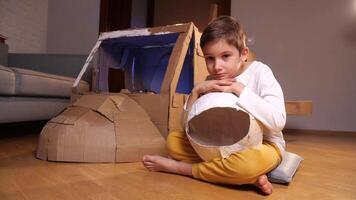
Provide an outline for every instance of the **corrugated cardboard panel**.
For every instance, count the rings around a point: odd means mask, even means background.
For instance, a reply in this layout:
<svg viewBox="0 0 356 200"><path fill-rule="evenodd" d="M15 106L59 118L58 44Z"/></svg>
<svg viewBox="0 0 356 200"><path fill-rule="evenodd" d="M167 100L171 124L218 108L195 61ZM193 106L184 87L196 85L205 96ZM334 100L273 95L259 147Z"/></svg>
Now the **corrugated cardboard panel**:
<svg viewBox="0 0 356 200"><path fill-rule="evenodd" d="M81 94L75 89L77 88L72 87L72 92L70 97L70 101L69 105L71 105L75 103L83 94Z"/></svg>
<svg viewBox="0 0 356 200"><path fill-rule="evenodd" d="M119 109L120 105L124 102L127 97L128 96L122 93L118 94L115 95L111 96L110 95L110 99L114 104L117 109Z"/></svg>
<svg viewBox="0 0 356 200"><path fill-rule="evenodd" d="M100 94L102 95L94 94L86 94L88 95L84 95L73 104L74 106L78 106L93 109L91 110L96 110L101 106L102 106L107 99L108 98L108 94Z"/></svg>
<svg viewBox="0 0 356 200"><path fill-rule="evenodd" d="M158 130L149 119L139 118L128 118L123 114L119 114L116 123L115 121L115 126L117 134L117 143L116 162L136 162L142 160L143 155L150 154L166 155L165 145L165 141ZM121 119L120 116L125 117Z"/></svg>
<svg viewBox="0 0 356 200"><path fill-rule="evenodd" d="M73 104L73 106L88 108L98 112L106 117L111 121L113 122L113 112L118 109L117 108L110 98L111 97L107 94L97 95L99 94L91 94L87 95L84 95Z"/></svg>
<svg viewBox="0 0 356 200"><path fill-rule="evenodd" d="M50 120L51 123L65 124L70 125L74 125L75 121L76 121L87 112L87 110L86 108L76 107L70 106L72 107L69 107L65 110L59 115L55 117Z"/></svg>
<svg viewBox="0 0 356 200"><path fill-rule="evenodd" d="M172 64L175 65L173 73L173 76L170 85L170 90L171 98L177 90L178 79L179 80L183 66L184 61L186 57L189 46L192 38L193 28L193 24L191 24L191 25L185 34L180 34L185 37L179 38L178 39L178 40L182 39L182 41L177 41L176 45L178 45L177 52L177 54L174 54L174 49L171 57L173 57L173 61Z"/></svg>
<svg viewBox="0 0 356 200"><path fill-rule="evenodd" d="M183 109L185 101L187 96L183 94L174 93L172 98L169 113L169 131L184 131L184 111ZM194 26L194 35L193 33L194 41L194 45L195 53L193 58L194 72L194 85L205 80L208 74L206 67L205 59L204 59L202 51L199 44L201 34L198 29ZM173 92L175 84L170 84L172 85L171 91ZM174 83L177 78L174 78L172 82L173 83ZM178 77L179 73L176 73L177 77Z"/></svg>
<svg viewBox="0 0 356 200"><path fill-rule="evenodd" d="M176 87L178 81L180 72L182 68L183 64L189 45L191 37L193 24L191 23L190 22L190 26L188 26L186 31L184 33L180 33L178 38L175 44L171 54L164 79L162 83L161 90L160 90L162 94L168 94L170 91L172 83ZM176 78L175 82L172 81ZM177 75L176 76L177 71L179 74ZM175 88L173 92L174 94L175 90Z"/></svg>
<svg viewBox="0 0 356 200"><path fill-rule="evenodd" d="M171 101L171 103L169 115L169 130L170 132L175 131L184 131L184 109L183 109L185 101L185 95L176 93L173 97Z"/></svg>
<svg viewBox="0 0 356 200"><path fill-rule="evenodd" d="M125 94L119 94L120 96L124 98L124 100L122 100L122 98L118 101L116 96L112 97L112 101L116 101L116 107L118 108L118 112L121 113L125 113L125 115L121 117L124 118L122 117L131 118L140 118L149 119L149 115L144 111L144 109L139 106L135 101L130 98Z"/></svg>
<svg viewBox="0 0 356 200"><path fill-rule="evenodd" d="M143 155L147 154L151 154L166 155L165 142L159 131L156 127L152 122L147 114L142 114L146 112L133 100L128 97L120 106L119 110L121 111L115 114L114 120L116 135L117 150L116 153L116 162L130 162L141 161Z"/></svg>
<svg viewBox="0 0 356 200"><path fill-rule="evenodd" d="M169 131L184 131L184 111L183 109L186 98L186 95L183 94L173 93L171 97L172 97L171 102L169 113ZM193 58L193 65L194 69L193 73L194 79L194 85L205 80L208 74L206 67L205 59L204 59L202 51L199 44L200 42L200 38L201 34L197 28L193 25L193 30L194 48L195 52ZM171 93L175 91L176 83L179 77L181 68L179 70L178 66L176 69L177 71L172 81L171 88ZM188 37L183 44L187 49L189 45Z"/></svg>
<svg viewBox="0 0 356 200"><path fill-rule="evenodd" d="M49 128L48 131L51 136L48 141L48 147L47 151L48 155L48 160L55 161L83 161L83 143L78 141L83 141L83 131L79 129L83 127L76 127L72 125L57 124L53 123L48 123Z"/></svg>
<svg viewBox="0 0 356 200"><path fill-rule="evenodd" d="M55 161L78 162L127 162L140 161L145 154L154 154L165 155L165 141L158 129L152 122L149 115L132 99L123 93L111 96L105 95L89 95L89 97L84 96L74 105L68 108L60 115L55 118L45 126L41 134L37 155L38 158ZM111 122L106 115L111 114L115 123ZM99 108L95 112L93 108ZM104 115L100 112L107 113Z"/></svg>
<svg viewBox="0 0 356 200"><path fill-rule="evenodd" d="M85 142L84 143L84 151L83 160L86 162L115 162L116 146L116 136L114 126L114 124L102 116L94 112L88 112L88 114L83 116L79 122L77 123L84 122L80 124L85 124L84 127L85 134L84 137Z"/></svg>
<svg viewBox="0 0 356 200"><path fill-rule="evenodd" d="M108 98L104 103L104 104L100 106L97 110L98 112L106 117L112 122L114 121L114 116L113 116L116 111L117 113L117 108L115 104L111 99L112 98Z"/></svg>
<svg viewBox="0 0 356 200"><path fill-rule="evenodd" d="M41 132L41 134L39 138L38 145L36 152L36 157L43 160L47 160L48 158L48 153L47 155L48 149L48 141L50 130L46 130L49 129L49 124L51 123L47 123L44 127Z"/></svg>
<svg viewBox="0 0 356 200"><path fill-rule="evenodd" d="M168 134L168 115L169 99L169 95L167 94L129 94L127 95L131 98L141 106L146 112L150 117L151 120L156 126L159 130L161 134L164 138L166 138Z"/></svg>
<svg viewBox="0 0 356 200"><path fill-rule="evenodd" d="M205 80L208 75L208 70L207 72L206 64L203 53L200 46L200 40L201 34L197 28L195 26L194 28L194 32L195 48L195 52L193 60L194 66L194 85L201 82Z"/></svg>
<svg viewBox="0 0 356 200"><path fill-rule="evenodd" d="M148 29L149 32L157 34L155 33L175 32L185 32L187 30L187 26L190 26L190 23L185 23L187 24L171 25L164 26L158 27L153 27Z"/></svg>
<svg viewBox="0 0 356 200"><path fill-rule="evenodd" d="M48 160L59 161L89 162L115 162L115 149L116 145L114 127L113 123L111 122L103 116L87 108L87 112L83 115L72 125L56 124L52 123L46 124L49 126L47 130L50 132L51 136L48 142Z"/></svg>
<svg viewBox="0 0 356 200"><path fill-rule="evenodd" d="M80 150L80 143L76 145L72 143L81 140L81 138L72 140L72 138L68 139L69 136L76 138L82 136L82 131L78 130L80 127L75 126L76 122L84 115L90 110L84 108L78 107L69 107L59 115L46 124L44 128L41 133L40 141L38 149L38 157L42 159L50 160L55 161L82 161L82 158L76 154L81 154L81 151L76 150L78 147ZM69 156L64 154L64 150L66 145L71 146L75 146L75 149L71 148L71 152Z"/></svg>
<svg viewBox="0 0 356 200"><path fill-rule="evenodd" d="M169 118L169 122L168 126L169 132L174 131L184 131L183 124L183 113L184 99L184 95L176 93L176 89L183 65L184 60L192 38L193 30L193 25L191 22L191 25L185 34L181 34L181 37L177 39L182 41L177 41L176 45L180 45L177 48L177 53L175 56L172 52L172 56L174 59L172 63L175 66L172 79L170 86L170 95Z"/></svg>

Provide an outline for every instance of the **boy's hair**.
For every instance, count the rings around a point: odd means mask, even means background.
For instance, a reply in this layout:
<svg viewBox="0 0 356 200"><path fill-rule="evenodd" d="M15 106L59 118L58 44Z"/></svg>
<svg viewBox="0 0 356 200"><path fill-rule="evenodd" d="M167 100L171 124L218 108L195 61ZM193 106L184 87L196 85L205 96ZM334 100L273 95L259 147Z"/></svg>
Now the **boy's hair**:
<svg viewBox="0 0 356 200"><path fill-rule="evenodd" d="M239 50L240 54L245 47L246 49L246 33L244 32L242 27L238 21L234 18L230 16L221 16L211 21L208 25L204 30L200 39L200 45L202 49L208 42L218 39L225 39L227 43L234 46Z"/></svg>

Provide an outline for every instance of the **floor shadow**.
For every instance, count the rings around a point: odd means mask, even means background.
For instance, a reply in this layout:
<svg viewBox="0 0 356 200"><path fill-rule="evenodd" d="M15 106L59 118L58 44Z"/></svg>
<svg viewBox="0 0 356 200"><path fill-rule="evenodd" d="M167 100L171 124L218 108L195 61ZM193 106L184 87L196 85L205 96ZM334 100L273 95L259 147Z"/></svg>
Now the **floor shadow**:
<svg viewBox="0 0 356 200"><path fill-rule="evenodd" d="M24 135L38 134L40 133L42 129L48 121L46 120L42 120L40 121L34 121L24 122L10 123L0 124L0 139L10 138L17 137L26 136Z"/></svg>

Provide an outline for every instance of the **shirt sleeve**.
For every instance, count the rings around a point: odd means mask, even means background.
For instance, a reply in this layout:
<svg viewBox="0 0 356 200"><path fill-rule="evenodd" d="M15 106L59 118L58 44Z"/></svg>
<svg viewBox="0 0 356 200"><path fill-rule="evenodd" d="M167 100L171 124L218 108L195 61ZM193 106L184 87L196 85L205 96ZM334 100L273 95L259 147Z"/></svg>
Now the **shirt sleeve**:
<svg viewBox="0 0 356 200"><path fill-rule="evenodd" d="M244 88L239 97L237 104L243 108L262 123L269 129L274 132L279 132L284 128L286 121L286 115L284 99L283 94L281 87L275 78L271 70L269 69L261 72L259 76L256 80L258 83L258 88L259 95L252 91L247 87Z"/></svg>

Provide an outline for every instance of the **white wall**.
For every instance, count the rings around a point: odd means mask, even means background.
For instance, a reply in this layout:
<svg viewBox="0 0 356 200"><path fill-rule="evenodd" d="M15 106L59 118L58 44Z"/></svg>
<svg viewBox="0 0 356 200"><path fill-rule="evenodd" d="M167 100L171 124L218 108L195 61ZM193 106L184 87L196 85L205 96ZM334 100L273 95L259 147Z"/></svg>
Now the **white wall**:
<svg viewBox="0 0 356 200"><path fill-rule="evenodd" d="M48 0L0 0L0 34L7 36L9 40L6 40L7 45L8 43L10 53L46 53L47 24Z"/></svg>
<svg viewBox="0 0 356 200"><path fill-rule="evenodd" d="M333 0L294 1L290 0L270 0L266 1L254 0L232 0L231 14L240 20L244 26L250 38L254 38L254 45L250 46L257 53L257 59L263 61L271 67L284 90L286 100L312 100L314 108L312 115L307 117L299 116L289 116L287 122L287 128L348 131L356 131L356 8L356 0L350 0L337 1Z"/></svg>
<svg viewBox="0 0 356 200"><path fill-rule="evenodd" d="M88 54L98 38L99 26L100 0L35 0L0 0L0 34L7 36L8 40L6 42L9 46L9 53L42 53L65 54Z"/></svg>
<svg viewBox="0 0 356 200"><path fill-rule="evenodd" d="M47 44L47 53L64 54L89 54L91 49L94 45L98 37L99 27L100 0L50 0L48 4L48 21Z"/></svg>

